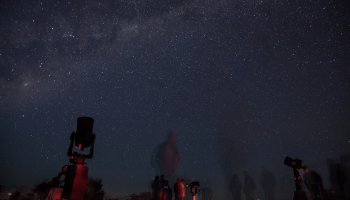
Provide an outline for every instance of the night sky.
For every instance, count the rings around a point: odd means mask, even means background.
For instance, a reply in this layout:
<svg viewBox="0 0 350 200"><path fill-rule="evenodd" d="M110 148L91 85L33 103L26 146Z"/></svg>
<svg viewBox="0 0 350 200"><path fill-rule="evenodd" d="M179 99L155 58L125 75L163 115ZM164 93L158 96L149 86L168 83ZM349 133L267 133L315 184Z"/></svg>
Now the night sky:
<svg viewBox="0 0 350 200"><path fill-rule="evenodd" d="M275 174L277 181L276 194L292 200L294 188L292 168L283 165L285 156L300 159L323 177L326 189L329 185L326 159L331 158L338 162L339 155L350 154L350 5L348 1L226 0L95 0L57 1L2 0L0 4L0 171L0 185L25 185L31 187L45 179L49 181L60 172L62 166L68 164L67 152L71 132L76 130L77 118L83 116L95 118L94 129L96 137L94 159L86 160L90 176L102 179L106 193L114 197L119 197L150 190L150 183L156 174L151 165L151 156L157 145L165 141L168 131L177 131L177 144L180 154L178 177L199 181L202 188L211 188L216 199L229 197L228 187L232 174L237 173L243 183L243 171L248 170L257 184L256 197L262 198L262 190L258 182L264 164Z"/></svg>

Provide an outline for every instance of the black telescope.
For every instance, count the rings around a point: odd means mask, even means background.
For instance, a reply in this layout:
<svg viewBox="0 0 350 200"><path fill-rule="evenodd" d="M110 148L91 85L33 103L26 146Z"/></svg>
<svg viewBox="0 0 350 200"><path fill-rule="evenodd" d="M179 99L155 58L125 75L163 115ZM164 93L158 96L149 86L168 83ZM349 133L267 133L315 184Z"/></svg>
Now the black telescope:
<svg viewBox="0 0 350 200"><path fill-rule="evenodd" d="M200 183L198 182L193 182L191 183L190 184L190 188L196 188L200 186Z"/></svg>
<svg viewBox="0 0 350 200"><path fill-rule="evenodd" d="M304 169L306 168L302 167L302 163L303 161L299 159L295 158L296 159L289 158L291 157L286 157L284 161L284 164L294 169L301 170L299 169Z"/></svg>
<svg viewBox="0 0 350 200"><path fill-rule="evenodd" d="M195 196L197 193L197 189L200 185L201 184L197 181L198 182L193 182L189 184L191 197L191 200L195 200ZM194 187L195 189L195 190L193 193L192 190Z"/></svg>
<svg viewBox="0 0 350 200"><path fill-rule="evenodd" d="M79 117L77 120L76 136L75 141L75 146L79 147L83 152L84 148L90 147L90 146L92 143L93 127L94 119L89 117Z"/></svg>
<svg viewBox="0 0 350 200"><path fill-rule="evenodd" d="M305 191L303 191L302 186L302 180L299 173L299 170L304 169L305 169L302 165L303 160L297 159L298 158L293 159L289 157L286 157L284 161L284 165L286 165L292 168L293 168L294 178L295 183L296 191L294 191L294 195L293 200L307 200L307 197Z"/></svg>

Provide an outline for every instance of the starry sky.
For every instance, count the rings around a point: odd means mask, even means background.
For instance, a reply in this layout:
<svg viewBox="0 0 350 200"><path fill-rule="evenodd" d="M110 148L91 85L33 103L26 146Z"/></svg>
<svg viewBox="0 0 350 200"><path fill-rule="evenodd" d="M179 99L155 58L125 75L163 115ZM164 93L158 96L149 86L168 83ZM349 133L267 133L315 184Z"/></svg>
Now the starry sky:
<svg viewBox="0 0 350 200"><path fill-rule="evenodd" d="M228 197L228 184L232 175L237 173L243 182L243 170L248 170L257 183L263 165L267 165L277 178L276 194L281 196L291 193L286 199L292 199L294 189L292 169L282 164L285 156L302 159L310 168L319 172L327 184L328 175L326 163L327 158L337 159L340 155L350 153L350 87L350 46L350 6L348 1L234 0L67 0L44 1L22 0L3 0L0 4L0 135L0 185L32 186L45 180L50 180L60 172L62 166L69 163L67 153L71 131L75 131L77 117L88 116L95 119L94 128L96 138L94 159L86 160L90 176L102 179L106 193L111 196L119 197L150 190L150 183L155 174L151 158L156 146L165 141L168 130L177 131L177 143L180 155L177 177L200 181L202 188L210 188L216 199ZM256 196L262 197L261 187L257 184Z"/></svg>

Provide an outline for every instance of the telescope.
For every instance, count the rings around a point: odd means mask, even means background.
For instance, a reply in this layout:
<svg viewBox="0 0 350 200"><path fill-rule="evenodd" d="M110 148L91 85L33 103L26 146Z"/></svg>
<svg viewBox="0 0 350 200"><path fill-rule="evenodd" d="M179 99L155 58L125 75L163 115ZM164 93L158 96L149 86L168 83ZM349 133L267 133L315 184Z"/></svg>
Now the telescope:
<svg viewBox="0 0 350 200"><path fill-rule="evenodd" d="M298 159L297 158L293 159L289 157L286 157L284 161L284 164L294 169L301 170L299 169L304 169L306 168L302 166L302 162L303 162L302 160Z"/></svg>
<svg viewBox="0 0 350 200"><path fill-rule="evenodd" d="M200 186L200 183L198 182L194 182L190 183L189 187L190 185L190 188L196 188Z"/></svg>
<svg viewBox="0 0 350 200"><path fill-rule="evenodd" d="M197 194L197 187L201 186L199 185L201 184L197 181L195 182L193 182L189 184L191 197L192 197L191 200L195 200L196 199L195 195ZM195 192L192 192L192 188L195 188Z"/></svg>
<svg viewBox="0 0 350 200"><path fill-rule="evenodd" d="M62 172L59 173L58 176L53 178L53 187L46 199L47 200L65 199L70 200L84 200L86 185L88 177L88 171L89 167L85 166L84 160L93 158L94 144L96 136L93 132L93 127L94 119L89 117L79 117L77 120L77 125L76 132L72 132L70 138L70 143L67 154L70 158L71 165L66 165L62 168ZM84 154L78 154L77 152L73 152L73 147L74 145L82 151L84 150L84 148L90 147L90 152L88 155ZM60 179L62 175L65 175L65 179L62 181ZM63 186L60 185L64 182Z"/></svg>
<svg viewBox="0 0 350 200"><path fill-rule="evenodd" d="M302 166L302 160L298 159L297 158L293 159L289 157L286 157L284 161L284 165L286 165L292 168L293 168L295 185L296 187L296 191L294 191L294 195L293 200L307 200L307 197L305 191L303 191L302 186L302 180L299 173L299 170L304 169L306 168Z"/></svg>
<svg viewBox="0 0 350 200"><path fill-rule="evenodd" d="M77 146L82 152L84 149L85 148L90 147L93 141L93 138L91 137L93 134L93 129L94 119L89 117L79 117L77 120L76 134L75 141L75 146Z"/></svg>

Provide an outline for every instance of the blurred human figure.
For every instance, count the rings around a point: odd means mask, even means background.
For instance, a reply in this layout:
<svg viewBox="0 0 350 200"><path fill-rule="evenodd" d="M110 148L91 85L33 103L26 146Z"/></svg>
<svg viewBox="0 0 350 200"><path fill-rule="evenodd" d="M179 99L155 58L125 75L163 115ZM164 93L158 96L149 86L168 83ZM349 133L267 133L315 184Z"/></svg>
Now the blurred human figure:
<svg viewBox="0 0 350 200"><path fill-rule="evenodd" d="M244 181L244 185L243 190L246 196L246 200L253 200L254 198L254 190L256 187L255 181L253 180L247 171L244 171L244 177L245 177Z"/></svg>
<svg viewBox="0 0 350 200"><path fill-rule="evenodd" d="M184 179L181 179L181 185L182 187L180 196L182 200L184 200L186 196L186 191L187 187L186 189L186 184Z"/></svg>
<svg viewBox="0 0 350 200"><path fill-rule="evenodd" d="M166 200L166 194L167 192L166 187L166 183L165 176L163 175L161 175L159 182L159 200Z"/></svg>
<svg viewBox="0 0 350 200"><path fill-rule="evenodd" d="M340 163L337 167L337 182L340 188L340 195L345 198L348 198L349 200L350 194L350 186L348 180L349 177L350 179L350 153L349 156L345 155L342 155L338 158L340 159Z"/></svg>
<svg viewBox="0 0 350 200"><path fill-rule="evenodd" d="M156 176L152 183L152 189L153 199L155 200L159 200L160 187L159 180L159 176Z"/></svg>
<svg viewBox="0 0 350 200"><path fill-rule="evenodd" d="M347 183L347 179L346 175L342 169L341 170L341 165L337 165L337 170L336 168L337 175L336 173L337 177L337 182L339 186L339 192L342 197L345 197L345 184Z"/></svg>
<svg viewBox="0 0 350 200"><path fill-rule="evenodd" d="M169 184L169 180L165 180L167 181L164 183L166 183L165 190L166 196L166 200L172 200L172 189L171 189Z"/></svg>
<svg viewBox="0 0 350 200"><path fill-rule="evenodd" d="M313 199L322 199L322 197L323 185L321 176L316 172L309 169L309 168L306 164L305 167L305 172L303 176L303 180L304 184L311 194Z"/></svg>
<svg viewBox="0 0 350 200"><path fill-rule="evenodd" d="M238 178L238 175L236 174L235 173L232 177L232 179L230 183L230 191L232 194L233 200L241 200L241 196L242 184Z"/></svg>
<svg viewBox="0 0 350 200"><path fill-rule="evenodd" d="M163 143L160 145L157 153L155 159L156 162L159 167L160 173L165 175L170 181L170 183L174 183L174 176L176 172L178 167L178 163L180 158L178 149L175 144L177 136L177 133L174 131L169 131L167 141Z"/></svg>
<svg viewBox="0 0 350 200"><path fill-rule="evenodd" d="M263 171L260 177L260 184L264 191L265 200L275 200L274 188L277 184L274 174L271 172L269 170L267 166L263 166Z"/></svg>
<svg viewBox="0 0 350 200"><path fill-rule="evenodd" d="M330 185L331 189L337 191L337 193L340 188L339 188L337 175L338 169L338 164L335 163L333 159L327 159L326 162L327 162L328 170L328 174L329 178L328 178Z"/></svg>
<svg viewBox="0 0 350 200"><path fill-rule="evenodd" d="M183 179L179 178L177 178L177 182L174 184L174 188L175 200L183 200L186 195L185 194L186 191L185 182Z"/></svg>
<svg viewBox="0 0 350 200"><path fill-rule="evenodd" d="M181 178L177 178L177 180L175 184L174 185L174 190L175 200L179 200L180 191L181 185L180 187L181 182Z"/></svg>

